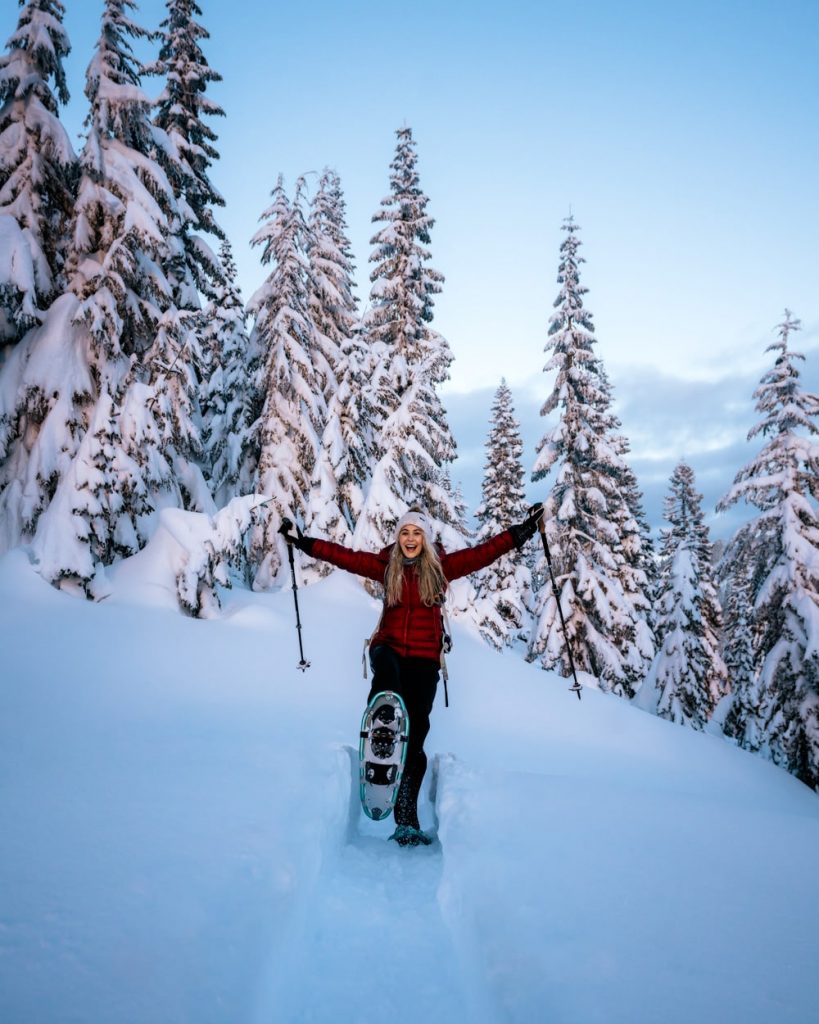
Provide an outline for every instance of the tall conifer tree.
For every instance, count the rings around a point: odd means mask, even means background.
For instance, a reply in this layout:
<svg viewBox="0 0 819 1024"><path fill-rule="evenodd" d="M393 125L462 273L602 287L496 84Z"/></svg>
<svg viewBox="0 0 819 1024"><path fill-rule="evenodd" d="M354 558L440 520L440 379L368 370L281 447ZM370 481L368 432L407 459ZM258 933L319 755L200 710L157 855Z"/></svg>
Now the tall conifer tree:
<svg viewBox="0 0 819 1024"><path fill-rule="evenodd" d="M710 541L701 506L702 495L696 492L693 469L682 461L674 470L665 504L665 517L670 526L663 531L656 631L658 649L651 670L636 699L640 706L670 720L699 729L704 728L727 689L727 672L719 650L722 615L710 562Z"/></svg>
<svg viewBox="0 0 819 1024"><path fill-rule="evenodd" d="M759 676L755 669L754 640L752 628L753 610L751 604L751 587L749 581L737 570L727 588L728 597L725 607L725 617L723 655L730 683L731 692L728 709L724 717L723 730L728 736L735 736L742 731L744 743L751 749L758 749L759 744L755 726L759 722L760 703Z"/></svg>
<svg viewBox="0 0 819 1024"><path fill-rule="evenodd" d="M220 156L214 145L218 137L204 118L224 115L224 110L206 95L207 87L223 78L209 66L200 45L210 35L198 20L203 14L196 0L166 0L167 16L161 26L162 41L158 60L147 69L148 73L165 76L166 84L158 100L154 123L165 132L170 145L158 151L177 198L178 220L174 234L179 243L169 275L174 283L176 304L183 309L199 309L197 289L211 301L225 286L225 271L202 234L224 241L226 236L214 217L213 207L224 206L224 200L210 179L210 166Z"/></svg>
<svg viewBox="0 0 819 1024"><path fill-rule="evenodd" d="M70 288L49 310L49 321L64 322L69 315L72 330L63 343L65 353L82 353L92 384L89 394L75 392L72 400L80 429L69 432L75 452L63 438L62 457L71 462L57 483L52 502L40 520L35 544L43 574L52 579L73 579L88 588L100 565L111 557L134 552L151 536L157 511L167 504L211 510L213 504L193 459L199 442L195 421L196 387L190 368L190 325L174 304L172 283L164 272L173 249L171 240L179 215L172 186L155 157L168 138L150 120L150 101L141 89L139 67L129 41L148 34L128 16L132 0L105 0L99 40L85 79L90 108L67 266ZM90 466L99 474L99 485L89 486ZM45 324L45 337L53 338L51 323Z"/></svg>
<svg viewBox="0 0 819 1024"><path fill-rule="evenodd" d="M76 156L58 115L58 103L67 104L69 97L63 63L71 48L63 23L64 5L58 0L29 0L21 5L17 28L8 41L8 52L0 58L0 345L17 342L27 330L41 321L43 313L62 285L62 271L66 232L74 196Z"/></svg>
<svg viewBox="0 0 819 1024"><path fill-rule="evenodd" d="M512 394L504 378L497 389L491 411L491 427L486 444L486 460L482 485L482 499L476 513L479 524L476 540L481 543L513 523L523 520L527 508L522 460L523 445L514 412ZM515 553L503 556L476 576L475 584L474 617L483 636L498 649L512 644L514 640L528 637L533 609L532 574L521 554Z"/></svg>
<svg viewBox="0 0 819 1024"><path fill-rule="evenodd" d="M237 272L230 245L225 240L220 247L220 261L224 274L224 284L215 283L215 297L206 308L202 343L208 375L202 386L203 439L210 483L217 506L221 507L238 494L251 492L252 472L248 465L250 441L249 433L252 399L247 382L259 369L249 361L249 343L244 305L236 282Z"/></svg>
<svg viewBox="0 0 819 1024"><path fill-rule="evenodd" d="M789 348L791 334L801 328L788 309L778 328L778 340L767 348L775 353L774 366L764 374L754 395L761 418L749 433L749 440L760 435L767 439L761 451L741 470L719 507L724 509L743 499L759 511L755 519L741 530L739 540L726 553L725 576L729 581L741 573L751 581L752 628L757 669L753 695L747 688L736 700L725 726L743 746L759 750L813 787L819 785L819 522L814 506L819 497L819 444L816 440L819 397L802 389L797 362L805 357Z"/></svg>
<svg viewBox="0 0 819 1024"><path fill-rule="evenodd" d="M310 268L310 313L326 368L324 387L326 416L312 476L307 519L308 528L339 543L349 544L363 505L363 494L370 468L373 410L370 400L367 355L361 341L353 278L354 268L345 218L345 205L339 177L334 171L324 170L311 205L307 252Z"/></svg>
<svg viewBox="0 0 819 1024"><path fill-rule="evenodd" d="M465 531L460 510L447 473L457 451L436 389L447 379L452 356L446 340L431 329L434 295L441 291L442 274L428 266L430 233L434 220L426 211L428 199L420 187L415 143L410 128L398 129L395 156L391 164L390 191L372 220L383 225L373 238L370 308L364 318L365 336L375 362L373 402L378 412L375 461L365 506L356 531L356 541L363 547L378 547L392 539L392 527L408 505L420 504L428 513L445 543L459 543Z"/></svg>
<svg viewBox="0 0 819 1024"><path fill-rule="evenodd" d="M251 358L259 368L251 384L254 396L250 439L255 466L255 491L273 497L271 517L253 531L251 558L258 566L253 585L262 588L272 585L284 559L284 546L276 532L281 515L303 520L319 446L320 433L326 416L324 394L327 368L316 345L316 335L310 311L310 269L307 254L307 230L303 209L304 180L298 181L293 202L288 199L281 175L272 194L273 202L262 215L263 224L251 242L262 247L262 262L272 268L268 278L251 299L247 309L256 318L251 335Z"/></svg>
<svg viewBox="0 0 819 1024"><path fill-rule="evenodd" d="M532 478L535 482L556 473L546 501L546 528L555 566L567 629L564 636L551 587L542 587L536 612L537 619L530 646L530 656L539 658L544 668L559 666L566 676L570 671L566 643L570 644L576 668L595 677L602 689L631 697L646 671L654 648L646 619L645 578L634 568L639 562L635 551L628 555L624 541L638 547L641 537L628 502L633 479L625 464L618 420L612 413L609 381L595 352L593 318L582 302L587 289L581 285L578 227L571 215L562 226L567 235L560 247L559 286L546 349L553 353L545 369L558 372L553 389L541 411L542 416L560 409L560 420L541 440Z"/></svg>

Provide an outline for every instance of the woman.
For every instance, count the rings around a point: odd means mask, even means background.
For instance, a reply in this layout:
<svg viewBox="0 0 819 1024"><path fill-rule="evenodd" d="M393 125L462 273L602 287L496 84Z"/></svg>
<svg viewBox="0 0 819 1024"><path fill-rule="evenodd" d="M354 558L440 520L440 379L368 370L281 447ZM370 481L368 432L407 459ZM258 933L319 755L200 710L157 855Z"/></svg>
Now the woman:
<svg viewBox="0 0 819 1024"><path fill-rule="evenodd" d="M383 614L369 647L373 678L369 699L385 689L400 694L406 706L410 727L405 767L394 809L396 832L390 837L405 846L432 842L420 829L417 812L417 800L428 762L422 746L429 730L429 721L438 682L443 636L442 606L448 582L484 568L514 547L519 549L534 534L543 511L542 503L531 506L526 520L476 546L448 554L431 544L431 528L426 516L416 508L409 511L398 521L394 543L378 553L355 551L340 545L307 536L284 534L286 540L311 557L326 561L349 572L383 583L385 591Z"/></svg>

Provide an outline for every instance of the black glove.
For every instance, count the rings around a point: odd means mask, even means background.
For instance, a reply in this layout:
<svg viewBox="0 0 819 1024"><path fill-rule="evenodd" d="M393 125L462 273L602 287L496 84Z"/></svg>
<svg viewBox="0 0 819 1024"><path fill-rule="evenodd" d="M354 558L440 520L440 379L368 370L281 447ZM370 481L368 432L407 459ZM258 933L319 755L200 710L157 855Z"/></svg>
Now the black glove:
<svg viewBox="0 0 819 1024"><path fill-rule="evenodd" d="M282 522L278 532L282 535L286 542L309 555L311 554L313 543L313 538L304 535L298 526L294 525L292 521L285 517ZM291 530L295 530L295 533L290 533Z"/></svg>
<svg viewBox="0 0 819 1024"><path fill-rule="evenodd" d="M542 503L539 502L532 505L527 511L527 518L521 523L512 525L508 528L513 538L516 548L519 549L534 535L538 528L538 524L543 515L544 507Z"/></svg>

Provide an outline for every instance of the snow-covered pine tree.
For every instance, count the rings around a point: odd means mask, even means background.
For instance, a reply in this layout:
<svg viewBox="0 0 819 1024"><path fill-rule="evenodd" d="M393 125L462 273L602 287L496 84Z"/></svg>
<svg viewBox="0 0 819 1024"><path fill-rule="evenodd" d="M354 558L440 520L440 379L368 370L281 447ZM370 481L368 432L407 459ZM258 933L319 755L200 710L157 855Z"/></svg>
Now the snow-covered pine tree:
<svg viewBox="0 0 819 1024"><path fill-rule="evenodd" d="M776 352L774 366L764 374L754 396L761 419L749 432L749 440L760 435L768 439L760 452L741 470L718 508L725 509L742 499L760 510L756 518L742 530L742 545L731 544L724 560L726 580L732 580L740 570L751 583L752 629L757 669L756 694L745 691L725 727L746 748L760 751L813 787L819 786L819 524L814 506L819 497L819 444L816 440L819 397L802 389L796 361L805 357L789 348L790 335L802 327L788 309L778 328L778 339L766 350Z"/></svg>
<svg viewBox="0 0 819 1024"><path fill-rule="evenodd" d="M64 5L58 0L21 0L17 27L7 43L8 52L0 58L0 365L3 345L17 342L27 330L41 321L41 315L62 285L62 272L65 236L74 197L76 156L58 116L58 103L67 104L69 96L62 62L71 49L63 23Z"/></svg>
<svg viewBox="0 0 819 1024"><path fill-rule="evenodd" d="M251 561L258 566L253 586L262 589L272 585L285 557L284 545L276 532L282 515L303 521L326 412L324 393L329 368L315 344L315 330L311 318L307 229L303 209L304 180L298 179L293 202L289 202L281 174L272 193L273 202L260 217L265 223L254 236L251 244L262 247L262 263L273 267L267 279L250 300L248 310L256 318L250 339L251 357L258 369L252 382L251 458L255 465L254 491L272 497L271 513L265 523L254 528L251 535Z"/></svg>
<svg viewBox="0 0 819 1024"><path fill-rule="evenodd" d="M225 284L215 283L215 298L206 306L202 345L209 374L202 387L203 438L210 485L217 506L221 508L234 497L251 492L255 467L248 465L249 447L250 404L247 382L259 368L249 363L249 341L246 326L246 313L236 281L237 273L229 241L224 240L220 249L220 262L224 272Z"/></svg>
<svg viewBox="0 0 819 1024"><path fill-rule="evenodd" d="M512 394L503 378L496 392L491 410L491 426L486 445L486 460L482 485L482 500L476 512L479 525L475 540L483 541L525 517L527 506L525 495L522 459L523 445L514 412ZM473 617L485 639L499 649L529 635L534 604L531 570L519 553L504 556L476 576Z"/></svg>
<svg viewBox="0 0 819 1024"><path fill-rule="evenodd" d="M725 547L715 569L725 612L723 635L723 657L731 671L729 678L731 690L728 707L724 709L724 733L749 750L758 751L761 743L759 737L761 694L759 674L759 629L754 604L756 595L774 568L777 556L777 533L772 520L760 522L758 518L741 525ZM737 646L745 672L736 672L736 656L731 653ZM745 609L738 606L744 595ZM741 650L747 643L750 650L746 653ZM725 506L719 502L717 509L721 512Z"/></svg>
<svg viewBox="0 0 819 1024"><path fill-rule="evenodd" d="M378 548L391 540L394 525L409 505L419 505L426 510L446 546L461 544L466 532L447 470L455 458L456 448L437 389L447 379L452 357L447 341L431 328L434 295L441 291L442 274L428 266L430 234L434 219L425 211L429 200L420 187L416 147L410 127L398 129L395 155L391 165L390 190L372 220L383 225L370 241L375 248L369 259L375 266L371 273L370 307L363 318L366 341L377 364L373 376L373 403L378 412L375 460L365 505L356 530L356 542L362 547Z"/></svg>
<svg viewBox="0 0 819 1024"><path fill-rule="evenodd" d="M7 360L0 369L0 553L32 539L41 515L51 501L59 482L66 475L88 425L97 391L89 364L87 339L76 330L73 321L79 302L71 292L58 297L49 308L43 324L31 329L10 352ZM55 541L51 547L56 555L61 546ZM58 565L52 578L60 574Z"/></svg>
<svg viewBox="0 0 819 1024"><path fill-rule="evenodd" d="M626 505L628 526L624 528L624 552L627 562L627 576L631 574L636 577L636 586L627 586L627 590L634 595L636 605L644 615L648 633L642 628L644 646L649 658L653 657L655 638L653 631L654 625L654 599L658 583L657 575L658 571L651 528L645 513L642 493L636 476L628 463L624 462L622 492ZM631 448L624 437L620 454L624 460ZM633 533L636 527L636 538Z"/></svg>
<svg viewBox="0 0 819 1024"><path fill-rule="evenodd" d="M328 400L338 384L338 366L343 360L343 351L356 333L359 321L353 276L355 268L346 223L346 206L339 175L327 167L320 177L317 190L311 202L306 235L306 252L309 264L309 302L311 318L315 328L315 345L322 352L327 368L324 396Z"/></svg>
<svg viewBox="0 0 819 1024"><path fill-rule="evenodd" d="M161 47L158 61L146 68L147 73L165 76L166 84L156 103L154 122L166 134L169 145L159 149L158 157L170 180L176 197L179 221L174 234L179 243L169 275L175 286L175 303L182 309L199 309L197 289L210 301L226 286L224 270L202 233L224 241L226 235L214 217L213 206L224 206L224 200L209 178L210 165L220 157L214 146L217 136L203 118L224 115L223 109L205 95L208 86L222 78L208 64L199 44L210 35L197 19L203 14L195 0L166 0L167 16L161 24Z"/></svg>
<svg viewBox="0 0 819 1024"><path fill-rule="evenodd" d="M751 620L753 616L750 583L737 570L727 588L727 599L725 607L723 655L731 690L729 705L722 724L724 733L733 736L742 733L746 744L752 749L758 748L759 741L756 731L760 707L759 679L755 670L754 643Z"/></svg>
<svg viewBox="0 0 819 1024"><path fill-rule="evenodd" d="M638 705L664 718L703 730L727 689L726 669L719 648L722 613L713 578L708 531L701 508L702 496L696 491L693 469L683 461L676 466L670 479L670 491L665 501L664 515L669 525L662 533L656 632L658 649L649 674L635 700Z"/></svg>
<svg viewBox="0 0 819 1024"><path fill-rule="evenodd" d="M151 512L144 464L158 448L155 425L150 417L142 417L138 408L125 415L116 406L105 381L93 406L90 423L68 468L65 479L71 486L59 486L43 518L49 527L38 531L34 545L43 574L53 582L93 595L93 580L103 566L110 564L115 558L133 553L141 544L136 523ZM122 423L133 436L127 440L122 437ZM66 533L77 534L69 540ZM128 452L137 452L137 460ZM122 514L125 505L129 514Z"/></svg>
<svg viewBox="0 0 819 1024"><path fill-rule="evenodd" d="M628 461L631 449L629 439L621 433L622 424L611 410L613 390L604 365L598 358L598 366L608 407L603 409L610 419L613 433L610 442L621 461L620 491L624 504L619 516L618 526L620 530L625 560L623 582L639 613L638 644L648 664L652 660L655 650L655 638L653 632L653 604L657 581L657 567L650 525L645 514L642 495L637 478Z"/></svg>
<svg viewBox="0 0 819 1024"><path fill-rule="evenodd" d="M100 457L116 466L115 489L96 492L85 486L90 457L81 445L75 455L61 438L61 457L72 462L57 484L54 500L40 520L35 545L45 577L52 579L74 578L87 589L103 557L135 551L152 533L155 510L167 505L213 508L200 474L188 457L196 436L189 405L197 400L184 349L189 345L188 324L173 303L173 288L164 271L172 251L170 240L179 215L171 183L155 158L165 136L150 120L150 102L140 86L140 67L133 54L129 40L147 35L126 13L136 5L130 0L105 0L99 41L87 71L86 91L90 104L67 270L70 288L49 310L64 321L67 305L72 329L63 344L66 352L82 352L93 384L91 396L76 394L75 406L110 398L117 423L93 461L98 470ZM90 409L82 415L86 423L97 422Z"/></svg>
<svg viewBox="0 0 819 1024"><path fill-rule="evenodd" d="M624 591L635 614L635 641L643 661L643 672L647 671L656 652L656 639L654 631L655 600L658 582L657 577L657 567L650 528L643 507L643 497L635 474L625 460L631 446L622 438L622 447L616 448L621 456L623 471L620 488L623 506L618 516L614 518L620 532L624 559L621 575Z"/></svg>
<svg viewBox="0 0 819 1024"><path fill-rule="evenodd" d="M560 420L540 441L532 479L543 480L554 470L554 481L546 500L546 528L576 669L596 677L602 689L631 697L646 673L654 647L646 618L647 582L639 570L640 531L629 506L634 478L626 466L619 422L611 411L611 387L595 349L593 318L582 302L587 289L581 285L578 227L571 215L564 223L565 238L560 247L559 285L545 350L553 352L544 370L558 372L553 388L540 413L545 416L560 408ZM552 589L544 585L539 592L535 626L530 643L530 658L539 658L546 669L559 665L564 675L571 673L566 645Z"/></svg>
<svg viewBox="0 0 819 1024"><path fill-rule="evenodd" d="M371 456L373 411L369 398L369 370L366 352L361 341L353 279L354 268L345 218L345 204L339 176L328 168L323 173L311 205L307 254L310 266L310 316L316 332L316 340L329 370L325 384L326 418L313 471L305 528L339 543L349 544L363 504L363 493L368 476ZM326 563L316 563L316 572L324 573Z"/></svg>
<svg viewBox="0 0 819 1024"><path fill-rule="evenodd" d="M211 411L198 408L199 395L207 401L207 378L221 370L221 355L212 348L216 338L212 323L207 323L201 309L200 291L210 302L230 289L225 271L204 235L224 241L226 236L214 218L213 207L225 204L209 177L210 166L219 155L213 145L217 136L203 118L224 115L224 111L205 95L209 84L222 78L209 67L199 44L210 37L199 21L202 9L192 0L166 0L167 15L161 26L160 58L144 70L148 73L165 77L165 88L156 103L156 155L173 188L176 206L168 234L169 251L163 268L172 288L173 305L180 312L166 317L167 330L158 334L149 361L152 369L151 384L165 395L169 410L163 413L161 394L153 407L161 417L159 425L162 438L172 442L180 476L185 482L185 504L205 509L209 501L198 469L204 461L200 426L204 420L212 421ZM173 423L173 434L169 437L167 424ZM209 475L211 467L205 464L200 467ZM166 369L173 363L175 377Z"/></svg>
<svg viewBox="0 0 819 1024"><path fill-rule="evenodd" d="M132 376L130 384L142 387L142 379L146 380L151 392L146 409L156 423L160 451L169 466L172 478L171 500L167 502L157 499L155 505L169 504L191 510L209 512L215 510L213 498L202 470L203 446L199 400L199 375L203 360L199 337L199 317L194 311L181 310L172 304L160 317L153 343L144 358L144 370Z"/></svg>

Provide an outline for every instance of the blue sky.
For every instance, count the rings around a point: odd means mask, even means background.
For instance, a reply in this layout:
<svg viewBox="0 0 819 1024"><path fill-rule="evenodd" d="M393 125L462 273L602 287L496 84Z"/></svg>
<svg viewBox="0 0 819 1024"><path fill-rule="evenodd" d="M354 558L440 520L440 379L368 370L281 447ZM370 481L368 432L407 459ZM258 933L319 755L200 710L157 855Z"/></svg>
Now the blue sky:
<svg viewBox="0 0 819 1024"><path fill-rule="evenodd" d="M433 325L446 336L456 357L445 400L461 455L455 472L472 507L478 500L491 397L502 375L512 388L530 463L545 424L537 415L552 382L543 372L546 327L554 296L561 222L571 208L582 228L588 306L595 315L599 353L608 368L651 520L659 521L662 496L675 461L684 455L693 466L709 512L751 450L743 439L754 418L751 394L769 359L763 354L786 305L804 322L798 345L809 354L804 379L819 390L819 298L819 199L817 195L819 100L819 2L610 3L346 2L220 4L201 0L209 61L226 79L211 92L228 116L215 122L221 155L212 177L228 201L219 218L234 243L246 298L265 276L249 241L280 170L291 184L298 174L332 165L343 179L362 299L366 300L371 217L386 191L396 128L409 123L418 143L420 176L435 220L432 264L447 276ZM75 136L84 118L83 76L98 32L99 2L66 0L66 24L74 49L67 66L73 98L64 118ZM144 0L134 17L154 28L165 14L161 0ZM714 535L726 536L735 519L712 520Z"/></svg>

